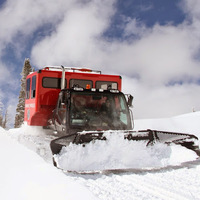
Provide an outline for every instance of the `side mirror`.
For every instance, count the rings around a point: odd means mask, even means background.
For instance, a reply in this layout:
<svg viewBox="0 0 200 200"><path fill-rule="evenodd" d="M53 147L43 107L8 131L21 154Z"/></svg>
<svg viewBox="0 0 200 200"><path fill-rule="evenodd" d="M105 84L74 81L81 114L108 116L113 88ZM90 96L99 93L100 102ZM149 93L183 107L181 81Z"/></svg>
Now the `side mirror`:
<svg viewBox="0 0 200 200"><path fill-rule="evenodd" d="M133 103L133 96L132 95L128 95L128 99L127 103L129 107L132 107L133 106L132 101Z"/></svg>

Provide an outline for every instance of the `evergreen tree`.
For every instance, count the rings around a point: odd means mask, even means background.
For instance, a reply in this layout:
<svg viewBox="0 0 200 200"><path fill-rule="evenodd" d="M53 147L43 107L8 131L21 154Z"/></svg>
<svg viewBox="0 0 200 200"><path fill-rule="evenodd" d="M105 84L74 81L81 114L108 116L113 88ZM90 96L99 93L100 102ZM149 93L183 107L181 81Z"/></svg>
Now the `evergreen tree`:
<svg viewBox="0 0 200 200"><path fill-rule="evenodd" d="M8 118L8 110L7 108L5 114L4 119L2 125L2 126L4 129L7 128Z"/></svg>
<svg viewBox="0 0 200 200"><path fill-rule="evenodd" d="M4 116L0 115L0 127L4 126L3 125L3 117Z"/></svg>
<svg viewBox="0 0 200 200"><path fill-rule="evenodd" d="M25 101L26 87L26 78L28 74L32 71L32 66L31 68L30 62L28 58L26 58L24 62L24 64L21 74L22 78L21 79L21 89L19 95L19 100L16 110L15 123L14 127L17 128L21 126L24 120Z"/></svg>
<svg viewBox="0 0 200 200"><path fill-rule="evenodd" d="M2 128L3 124L3 116L0 112L0 125Z"/></svg>
<svg viewBox="0 0 200 200"><path fill-rule="evenodd" d="M1 97L0 100L0 125L2 128L3 124L3 103L1 101Z"/></svg>

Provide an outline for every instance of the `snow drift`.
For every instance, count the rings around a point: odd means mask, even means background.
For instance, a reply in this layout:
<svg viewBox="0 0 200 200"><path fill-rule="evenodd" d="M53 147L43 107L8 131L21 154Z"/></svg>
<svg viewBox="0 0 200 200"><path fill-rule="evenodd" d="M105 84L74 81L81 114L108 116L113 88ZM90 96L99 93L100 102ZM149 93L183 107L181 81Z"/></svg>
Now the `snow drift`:
<svg viewBox="0 0 200 200"><path fill-rule="evenodd" d="M45 161L34 152L21 145L15 140L8 137L10 133L1 128L0 127L0 149L1 147L0 156L1 160L0 175L0 199L5 200L9 200L13 199L18 200L42 200L46 199L50 200L59 199L75 199L80 200L83 196L87 199L95 200L95 197L84 187L75 182L72 182L70 178L65 176L58 170L51 165L46 163ZM20 130L21 129L16 129L16 132ZM79 191L77 194L77 187Z"/></svg>
<svg viewBox="0 0 200 200"><path fill-rule="evenodd" d="M159 171L159 173L135 174L114 175L106 176L88 176L64 174L52 165L52 162L46 162L36 153L34 148L30 147L30 142L24 143L23 138L30 138L27 136L38 136L41 129L24 126L22 128L6 131L0 127L0 155L1 159L0 176L0 199L8 200L13 199L19 200L32 199L42 200L45 199L69 199L73 200L78 199L157 199L198 199L200 195L199 189L200 181L200 168L198 164L189 168L183 166L182 169L166 171ZM133 145L128 141L122 142L119 135L114 135L107 141L109 145L105 142L98 145L89 145L84 149L80 146L76 151L73 145L68 147L70 151L64 148L60 158L60 164L66 165L70 164L70 169L103 169L106 167L128 167L133 166L137 168L143 168L165 166L169 164L177 164L189 160L195 159L196 155L192 152L180 146L167 146L162 144L158 144L152 148L151 147L144 151L144 146L141 142ZM135 120L135 130L148 128L171 131L175 131L195 134L198 138L200 135L200 112L198 112L170 118L164 119ZM66 155L68 159L64 162L63 160Z"/></svg>

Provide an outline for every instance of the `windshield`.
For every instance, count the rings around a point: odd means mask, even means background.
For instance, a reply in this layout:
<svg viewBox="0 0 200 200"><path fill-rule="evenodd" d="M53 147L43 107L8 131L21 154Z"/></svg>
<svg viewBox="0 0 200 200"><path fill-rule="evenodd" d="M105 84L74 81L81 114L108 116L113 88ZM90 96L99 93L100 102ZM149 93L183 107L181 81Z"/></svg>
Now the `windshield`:
<svg viewBox="0 0 200 200"><path fill-rule="evenodd" d="M80 91L75 91L71 93L70 119L71 126L83 127L84 130L110 130L108 129L123 130L130 129L131 127L130 117L128 107L126 103L126 99L122 93L100 92L83 91L79 92Z"/></svg>

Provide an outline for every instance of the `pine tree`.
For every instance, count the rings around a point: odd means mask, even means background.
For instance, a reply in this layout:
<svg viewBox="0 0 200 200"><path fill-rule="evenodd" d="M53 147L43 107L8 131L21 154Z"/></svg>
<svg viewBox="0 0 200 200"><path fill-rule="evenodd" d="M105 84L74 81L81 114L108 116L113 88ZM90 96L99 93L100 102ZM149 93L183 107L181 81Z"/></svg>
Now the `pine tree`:
<svg viewBox="0 0 200 200"><path fill-rule="evenodd" d="M3 125L3 116L4 115L0 114L0 124L1 128Z"/></svg>
<svg viewBox="0 0 200 200"><path fill-rule="evenodd" d="M0 127L4 126L3 125L3 117L4 116L0 115Z"/></svg>
<svg viewBox="0 0 200 200"><path fill-rule="evenodd" d="M8 110L7 108L5 114L4 119L2 125L2 126L4 129L7 128L8 118Z"/></svg>
<svg viewBox="0 0 200 200"><path fill-rule="evenodd" d="M21 126L24 120L25 101L26 85L26 78L28 74L32 71L32 66L31 68L30 62L28 58L26 58L24 62L24 64L21 74L22 78L21 79L21 89L19 95L19 100L16 110L15 123L14 127L17 128Z"/></svg>
<svg viewBox="0 0 200 200"><path fill-rule="evenodd" d="M0 100L0 125L2 128L3 124L3 103L1 101L1 97Z"/></svg>

